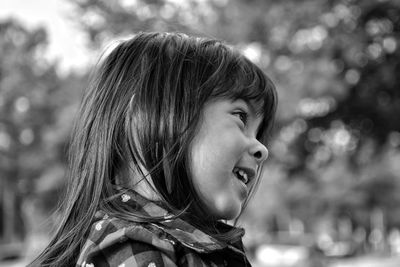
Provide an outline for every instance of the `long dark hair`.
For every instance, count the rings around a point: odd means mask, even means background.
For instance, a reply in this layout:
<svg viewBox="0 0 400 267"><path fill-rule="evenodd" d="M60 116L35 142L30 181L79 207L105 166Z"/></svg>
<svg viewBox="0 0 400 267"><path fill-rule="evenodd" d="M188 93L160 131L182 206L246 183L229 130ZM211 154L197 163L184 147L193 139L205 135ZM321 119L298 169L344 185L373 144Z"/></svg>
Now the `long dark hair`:
<svg viewBox="0 0 400 267"><path fill-rule="evenodd" d="M225 233L218 232L214 225L204 218L205 210L191 183L189 167L188 151L199 121L202 108L208 100L218 97L256 101L263 118L257 139L265 141L274 117L277 99L274 85L261 70L238 52L219 41L209 39L192 37L177 33L139 33L129 40L120 43L101 63L91 84L85 94L74 130L70 151L69 185L63 207L60 225L50 243L32 264L51 266L73 265L86 237L95 213L99 208L115 216L134 221L147 220L160 220L164 218L144 218L114 203L116 192L116 178L119 171L127 166L133 166L135 173L143 174L143 179L150 179L163 204L176 214L183 217L204 231L224 242L232 241L241 234L240 230L235 229ZM151 175L146 177L139 166L143 166Z"/></svg>

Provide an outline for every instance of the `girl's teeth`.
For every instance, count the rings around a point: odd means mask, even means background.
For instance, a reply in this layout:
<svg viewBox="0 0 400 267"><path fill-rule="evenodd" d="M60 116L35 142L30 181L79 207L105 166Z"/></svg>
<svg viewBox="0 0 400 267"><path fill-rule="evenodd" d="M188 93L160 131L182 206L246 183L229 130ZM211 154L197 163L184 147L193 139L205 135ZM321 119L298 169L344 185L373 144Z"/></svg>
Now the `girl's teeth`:
<svg viewBox="0 0 400 267"><path fill-rule="evenodd" d="M245 183L247 183L248 180L247 173L242 170L239 170L238 172L242 177Z"/></svg>
<svg viewBox="0 0 400 267"><path fill-rule="evenodd" d="M235 167L235 170L234 168L233 172L238 174L238 179L245 183L246 185L248 181L248 177L246 172L245 171Z"/></svg>

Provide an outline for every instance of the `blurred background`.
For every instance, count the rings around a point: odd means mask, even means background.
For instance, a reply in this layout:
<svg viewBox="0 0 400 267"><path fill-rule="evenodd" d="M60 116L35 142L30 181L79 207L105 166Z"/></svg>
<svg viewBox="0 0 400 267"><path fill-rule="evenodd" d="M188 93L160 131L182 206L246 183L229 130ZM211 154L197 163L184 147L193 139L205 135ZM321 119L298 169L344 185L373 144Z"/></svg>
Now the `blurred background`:
<svg viewBox="0 0 400 267"><path fill-rule="evenodd" d="M56 220L52 215L65 187L66 154L71 128L82 93L92 69L101 53L113 44L112 40L126 38L139 31L178 31L222 39L242 50L245 55L263 69L277 85L279 104L276 125L269 144L270 156L258 191L239 223L246 228L245 242L253 265L257 267L290 267L400 266L400 1L396 0L168 0L5 0L0 3L0 266L24 266L45 246Z"/></svg>

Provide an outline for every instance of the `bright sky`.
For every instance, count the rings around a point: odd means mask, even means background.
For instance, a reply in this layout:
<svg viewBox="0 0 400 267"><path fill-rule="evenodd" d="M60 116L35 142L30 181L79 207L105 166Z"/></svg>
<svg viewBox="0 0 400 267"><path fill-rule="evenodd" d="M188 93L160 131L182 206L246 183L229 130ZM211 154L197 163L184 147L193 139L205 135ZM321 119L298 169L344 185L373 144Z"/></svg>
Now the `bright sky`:
<svg viewBox="0 0 400 267"><path fill-rule="evenodd" d="M90 63L94 61L93 57L97 51L91 52L85 48L85 40L84 36L70 20L68 17L72 11L71 7L67 1L63 0L2 0L0 3L0 21L10 17L14 17L23 24L26 28L36 28L40 26L44 26L48 32L49 44L46 56L49 60L59 60L61 71L64 72L73 69L82 69Z"/></svg>

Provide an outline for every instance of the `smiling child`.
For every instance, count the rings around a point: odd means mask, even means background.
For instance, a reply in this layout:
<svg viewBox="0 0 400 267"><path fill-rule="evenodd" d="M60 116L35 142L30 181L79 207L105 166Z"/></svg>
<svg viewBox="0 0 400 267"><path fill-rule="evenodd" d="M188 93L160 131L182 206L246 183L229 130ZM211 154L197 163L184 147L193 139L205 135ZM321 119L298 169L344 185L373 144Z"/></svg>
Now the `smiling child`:
<svg viewBox="0 0 400 267"><path fill-rule="evenodd" d="M252 192L258 183L264 162L267 158L266 138L274 118L277 101L275 87L268 77L255 65L234 49L217 40L189 36L177 33L139 33L129 40L121 42L100 64L90 86L86 91L76 123L71 145L68 192L63 205L59 227L50 243L31 266L174 266L250 266L241 241L245 230L224 221L237 219L243 211Z"/></svg>

